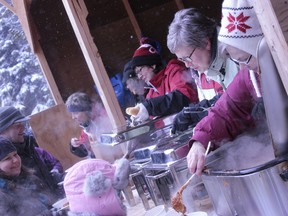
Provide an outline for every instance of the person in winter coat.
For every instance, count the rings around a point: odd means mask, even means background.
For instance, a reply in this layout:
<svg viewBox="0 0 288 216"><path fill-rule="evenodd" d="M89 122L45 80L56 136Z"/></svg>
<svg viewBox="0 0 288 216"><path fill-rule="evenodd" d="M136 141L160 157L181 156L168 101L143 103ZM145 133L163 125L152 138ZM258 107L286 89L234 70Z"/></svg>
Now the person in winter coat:
<svg viewBox="0 0 288 216"><path fill-rule="evenodd" d="M205 104L207 108L214 104L216 100L227 88L238 71L238 66L229 57L223 43L217 40L218 33L220 28L216 22L202 14L200 11L194 8L190 8L180 10L175 14L174 18L169 27L167 38L167 45L171 53L175 54L179 60L185 63L186 67L190 68L192 77L196 80L198 91L199 100L206 100L201 104ZM198 120L207 115L207 111L198 114L193 112L189 113L182 110L179 115L175 115L172 132L186 130L188 125L194 125ZM191 104L191 109L196 109L200 106L196 104Z"/></svg>
<svg viewBox="0 0 288 216"><path fill-rule="evenodd" d="M70 152L80 157L94 158L97 157L106 160L110 162L113 162L123 156L123 153L120 146L112 146L99 144L101 143L100 136L103 133L108 133L112 131L112 126L108 117L105 109L101 102L98 98L91 97L87 94L83 92L75 92L68 97L66 104L67 110L71 113L72 117L83 129L79 138L75 137L71 138L70 147ZM91 144L95 146L93 150ZM95 156L94 151L97 151Z"/></svg>
<svg viewBox="0 0 288 216"><path fill-rule="evenodd" d="M184 106L188 106L191 103L198 103L198 97L195 83L189 74L184 64L176 59L171 59L165 67L161 57L157 51L146 38L141 38L141 45L134 53L132 60L132 67L139 78L145 81L148 85L150 89L146 96L146 100L136 106L140 110L136 115L132 115L136 121L145 121L151 116L166 116L180 111Z"/></svg>
<svg viewBox="0 0 288 216"><path fill-rule="evenodd" d="M20 156L17 154L17 150L13 144L10 140L0 136L0 200L1 198L0 207L0 214L6 216L27 215L34 216L38 215L47 216L53 215L51 210L52 204L57 201L57 197L51 191L44 182L35 175L32 170L27 168L22 165Z"/></svg>
<svg viewBox="0 0 288 216"><path fill-rule="evenodd" d="M135 99L135 105L138 103L140 103L145 100L145 97L147 93L147 85L144 80L139 79L136 74L134 70L131 66L132 61L130 60L129 62L125 64L123 71L123 75L122 82L125 87L134 95Z"/></svg>
<svg viewBox="0 0 288 216"><path fill-rule="evenodd" d="M130 167L128 160L123 158L118 160L113 164L100 159L88 159L78 162L69 169L64 181L64 188L67 200L69 203L69 216L93 215L110 216L122 216L126 215L126 208L122 202L120 196L120 191L128 186Z"/></svg>
<svg viewBox="0 0 288 216"><path fill-rule="evenodd" d="M35 170L35 175L45 182L46 185L60 197L63 197L64 191L58 183L63 181L64 173L63 168L59 160L57 159L51 154L38 146L35 141L34 137L28 136L25 135L25 125L29 119L29 117L25 117L19 110L11 106L5 107L0 107L0 135L8 139L13 143L17 150L18 154L21 158L23 165L34 170Z"/></svg>
<svg viewBox="0 0 288 216"><path fill-rule="evenodd" d="M221 140L231 140L244 131L253 127L256 119L252 115L254 107L262 104L257 102L261 100L260 73L256 56L257 47L263 36L262 31L253 7L248 1L224 0L222 7L222 16L221 27L218 38L222 43L226 44L226 49L232 58L239 63L241 69L236 76L226 91L217 102L214 107L209 110L208 115L199 122L194 129L194 133L192 139L188 142L191 147L187 157L188 167L191 172L200 175L203 169L205 162L205 148L207 148L208 142L211 141L217 146ZM236 23L234 20L240 20ZM264 114L261 118L265 118Z"/></svg>

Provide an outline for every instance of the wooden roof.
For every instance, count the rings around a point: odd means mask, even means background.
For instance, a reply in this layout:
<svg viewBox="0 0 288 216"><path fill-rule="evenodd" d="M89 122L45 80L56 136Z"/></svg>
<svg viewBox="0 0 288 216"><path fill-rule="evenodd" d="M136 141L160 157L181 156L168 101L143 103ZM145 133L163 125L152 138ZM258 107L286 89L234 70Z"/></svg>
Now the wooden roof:
<svg viewBox="0 0 288 216"><path fill-rule="evenodd" d="M106 0L102 1L84 0L64 0L60 1L46 0L21 0L13 1L12 7L5 0L0 0L1 3L17 14L22 25L28 41L32 49L38 57L56 103L63 103L70 94L77 91L95 92L95 86L101 97L116 132L125 129L125 123L122 112L108 78L122 71L123 66L131 57L134 51L138 46L139 37L143 34L159 40L163 47L163 56L167 59L172 57L165 45L168 26L177 10L187 7L198 7L207 15L220 21L222 0L212 2L208 0L204 1L197 0L193 1L179 0L135 0L131 1L125 0ZM255 8L283 82L287 91L288 76L286 60L287 56L287 11L287 4L282 0L272 1L268 0L258 1L254 0Z"/></svg>

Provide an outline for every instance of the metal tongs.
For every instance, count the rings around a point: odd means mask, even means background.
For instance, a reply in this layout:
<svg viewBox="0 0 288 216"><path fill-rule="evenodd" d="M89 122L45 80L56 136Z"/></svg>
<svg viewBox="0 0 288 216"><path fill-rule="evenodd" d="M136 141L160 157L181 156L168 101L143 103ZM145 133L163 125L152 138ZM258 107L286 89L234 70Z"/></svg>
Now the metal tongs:
<svg viewBox="0 0 288 216"><path fill-rule="evenodd" d="M205 108L207 107L184 107L183 109L185 114L194 113L201 113L209 110L211 107Z"/></svg>

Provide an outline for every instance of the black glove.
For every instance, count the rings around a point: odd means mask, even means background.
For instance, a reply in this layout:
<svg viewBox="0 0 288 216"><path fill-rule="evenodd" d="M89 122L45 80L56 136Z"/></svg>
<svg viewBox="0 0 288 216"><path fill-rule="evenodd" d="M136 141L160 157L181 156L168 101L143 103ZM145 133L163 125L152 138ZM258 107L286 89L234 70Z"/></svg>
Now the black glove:
<svg viewBox="0 0 288 216"><path fill-rule="evenodd" d="M185 113L184 114L184 109L178 113L173 120L172 126L171 133L174 134L178 131L183 131L188 129L188 128L192 123L192 121L189 114Z"/></svg>
<svg viewBox="0 0 288 216"><path fill-rule="evenodd" d="M192 105L189 107L184 107L182 111L176 115L173 121L172 126L171 133L174 134L178 131L182 131L187 130L189 126L190 126L194 127L201 119L207 115L208 111L208 109L201 107L197 104L196 105Z"/></svg>

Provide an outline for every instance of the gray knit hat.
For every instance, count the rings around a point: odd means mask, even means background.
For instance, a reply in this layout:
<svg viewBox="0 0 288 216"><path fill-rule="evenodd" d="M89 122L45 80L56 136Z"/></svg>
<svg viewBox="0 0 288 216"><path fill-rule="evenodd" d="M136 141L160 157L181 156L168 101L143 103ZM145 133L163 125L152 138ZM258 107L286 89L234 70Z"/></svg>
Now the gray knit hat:
<svg viewBox="0 0 288 216"><path fill-rule="evenodd" d="M66 105L69 112L80 112L91 111L92 109L92 102L88 94L81 92L76 92L69 96L66 102Z"/></svg>
<svg viewBox="0 0 288 216"><path fill-rule="evenodd" d="M27 121L31 118L29 117L25 117L19 110L12 106L7 106L3 107L0 107L0 133L1 133L13 124L15 123Z"/></svg>
<svg viewBox="0 0 288 216"><path fill-rule="evenodd" d="M12 152L17 151L16 148L10 140L1 136L0 137L0 161L4 159L8 154Z"/></svg>

